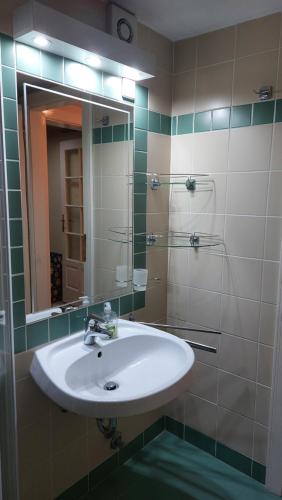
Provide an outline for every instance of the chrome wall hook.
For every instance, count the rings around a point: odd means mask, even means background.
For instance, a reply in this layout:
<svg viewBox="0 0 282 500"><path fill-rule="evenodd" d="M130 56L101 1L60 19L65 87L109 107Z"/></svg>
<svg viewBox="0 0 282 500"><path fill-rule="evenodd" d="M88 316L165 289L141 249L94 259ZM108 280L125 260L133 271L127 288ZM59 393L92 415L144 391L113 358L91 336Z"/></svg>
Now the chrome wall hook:
<svg viewBox="0 0 282 500"><path fill-rule="evenodd" d="M254 89L253 92L257 95L259 100L262 101L270 100L273 96L273 87L271 86L263 86L258 89L259 90Z"/></svg>

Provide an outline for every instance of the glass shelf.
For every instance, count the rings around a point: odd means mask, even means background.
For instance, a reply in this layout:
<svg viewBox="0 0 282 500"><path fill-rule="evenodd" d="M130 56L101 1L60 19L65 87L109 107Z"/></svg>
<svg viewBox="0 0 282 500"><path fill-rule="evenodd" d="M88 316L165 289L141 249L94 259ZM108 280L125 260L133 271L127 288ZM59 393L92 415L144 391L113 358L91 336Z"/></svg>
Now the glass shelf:
<svg viewBox="0 0 282 500"><path fill-rule="evenodd" d="M133 244L142 246L164 248L195 248L212 247L222 245L223 243L222 239L217 235L207 233L195 232L191 233L187 232L180 232L171 231L163 233L142 233L135 235L135 240ZM108 239L115 242L120 243L128 244L133 242L132 231L125 228L113 228L108 230L110 235Z"/></svg>
<svg viewBox="0 0 282 500"><path fill-rule="evenodd" d="M144 183L148 186L154 191L158 190L160 187L165 186L181 185L186 188L188 192L193 192L201 190L201 191L205 190L211 191L214 187L214 180L207 174L184 174L154 173L135 172L134 176L135 175L140 176L140 179L144 178L144 181L141 182L135 179L134 184L144 184Z"/></svg>

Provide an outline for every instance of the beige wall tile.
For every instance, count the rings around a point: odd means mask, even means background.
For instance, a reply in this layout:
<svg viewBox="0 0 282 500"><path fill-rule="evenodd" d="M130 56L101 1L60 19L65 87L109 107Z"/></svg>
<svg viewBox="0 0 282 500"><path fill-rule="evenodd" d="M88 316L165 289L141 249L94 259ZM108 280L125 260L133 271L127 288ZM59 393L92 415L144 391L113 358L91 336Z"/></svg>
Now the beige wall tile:
<svg viewBox="0 0 282 500"><path fill-rule="evenodd" d="M178 173L181 174L192 171L193 165L194 137L195 139L196 135L190 134L185 134L183 135L172 136L171 145L171 172L174 174Z"/></svg>
<svg viewBox="0 0 282 500"><path fill-rule="evenodd" d="M282 170L282 143L281 139L282 135L282 123L276 123L273 127L273 144L272 149L271 166L271 170ZM279 82L278 87L279 89L280 87L282 92L282 88ZM282 67L282 64L279 65Z"/></svg>
<svg viewBox="0 0 282 500"><path fill-rule="evenodd" d="M275 333L276 321L277 309L275 305L264 303L262 303L261 306L260 330L260 342L268 345L273 346Z"/></svg>
<svg viewBox="0 0 282 500"><path fill-rule="evenodd" d="M174 73L183 72L195 68L196 64L197 50L197 38L189 38L183 40L177 41L174 45Z"/></svg>
<svg viewBox="0 0 282 500"><path fill-rule="evenodd" d="M269 424L270 408L270 403L271 391L269 388L259 385L257 385L256 400L256 411L255 418L257 422L266 426L270 425Z"/></svg>
<svg viewBox="0 0 282 500"><path fill-rule="evenodd" d="M219 131L199 133L194 134L194 150L193 173L203 173L210 174L224 172L228 169L228 154L229 134L229 130L223 130Z"/></svg>
<svg viewBox="0 0 282 500"><path fill-rule="evenodd" d="M170 137L165 135L157 134L150 132L148 134L148 155L147 159L148 165L148 172L161 173L170 173L170 158L171 150Z"/></svg>
<svg viewBox="0 0 282 500"><path fill-rule="evenodd" d="M139 23L138 26L138 46L143 49L153 53L156 57L156 63L159 70L165 71L169 73L172 71L172 63L173 43L169 40L163 36L144 25Z"/></svg>
<svg viewBox="0 0 282 500"><path fill-rule="evenodd" d="M211 328L217 330L219 329L220 315L220 294L204 290L199 290L190 288L189 291L188 308L185 304L186 309L187 321L196 325L200 325L207 328Z"/></svg>
<svg viewBox="0 0 282 500"><path fill-rule="evenodd" d="M206 66L230 60L234 58L235 38L235 28L233 25L232 27L219 30L199 36L198 41L198 66Z"/></svg>
<svg viewBox="0 0 282 500"><path fill-rule="evenodd" d="M223 266L223 292L229 294L239 297L258 301L260 299L262 268L262 263L260 260L252 259L247 259L235 257L226 257Z"/></svg>
<svg viewBox="0 0 282 500"><path fill-rule="evenodd" d="M252 102L257 102L257 97L253 90L265 85L270 85L276 88L276 80L278 57L278 52L277 50L253 55L236 60L235 65L233 100L233 105L237 105Z"/></svg>
<svg viewBox="0 0 282 500"><path fill-rule="evenodd" d="M256 379L257 357L257 343L227 335L222 333L221 338L219 361L219 367L223 370L254 381Z"/></svg>
<svg viewBox="0 0 282 500"><path fill-rule="evenodd" d="M282 172L272 172L270 175L269 196L268 209L268 216L275 216L282 217L282 198L281 194L282 190Z"/></svg>
<svg viewBox="0 0 282 500"><path fill-rule="evenodd" d="M257 379L259 383L266 386L271 387L272 381L272 375L273 353L273 348L259 344L258 361L258 375Z"/></svg>
<svg viewBox="0 0 282 500"><path fill-rule="evenodd" d="M91 471L109 458L116 453L110 446L109 440L105 439L101 432L97 429L96 419L93 419L93 423L91 422L87 436L87 467L88 471Z"/></svg>
<svg viewBox="0 0 282 500"><path fill-rule="evenodd" d="M204 400L194 396L187 394L186 398L185 411L185 424L190 426L194 429L199 431L207 435L212 438L216 439L216 405Z"/></svg>
<svg viewBox="0 0 282 500"><path fill-rule="evenodd" d="M255 341L258 339L260 314L260 306L259 302L243 299L229 295L222 295L221 304L221 331L240 337Z"/></svg>
<svg viewBox="0 0 282 500"><path fill-rule="evenodd" d="M226 216L225 235L225 240L226 250L229 255L262 259L264 251L264 238L265 224L266 220L265 217L232 216Z"/></svg>
<svg viewBox="0 0 282 500"><path fill-rule="evenodd" d="M23 379L17 382L16 387L17 409L18 428L24 427L28 425L32 425L36 423L38 419L44 415L48 415L50 410L50 399L46 397L33 380L29 377L30 378Z"/></svg>
<svg viewBox="0 0 282 500"><path fill-rule="evenodd" d="M217 174L211 174L210 179L212 179L211 183L204 186L199 186L199 189L194 193L190 193L190 211L191 209L190 225L191 229L195 225L195 231L209 232L210 233L223 235L222 229L221 225L216 224L216 221L219 221L220 215L214 215L217 214L225 214L227 181L227 176L222 173ZM192 214L202 214L200 213L206 214L206 220L203 216L200 220L196 221L202 226L201 222L205 219L205 226L211 228L204 231L194 224L196 217L198 217Z"/></svg>
<svg viewBox="0 0 282 500"><path fill-rule="evenodd" d="M264 258L268 260L280 260L280 254L282 235L282 218L272 217L267 217L266 224L266 234L265 245Z"/></svg>
<svg viewBox="0 0 282 500"><path fill-rule="evenodd" d="M62 451L54 455L53 460L53 494L55 498L58 495L63 492L87 474L88 470L87 453L87 441L86 436L76 440L71 443Z"/></svg>
<svg viewBox="0 0 282 500"><path fill-rule="evenodd" d="M87 429L87 421L86 417L80 416L75 414L71 412L64 412L57 406L53 404L51 413L52 429L52 448L54 453L61 451L69 445L73 441L81 438L86 435Z"/></svg>
<svg viewBox="0 0 282 500"><path fill-rule="evenodd" d="M19 471L19 477L20 499L23 500L38 500L40 497L40 500L53 500L52 481L52 467L51 463L47 459L42 461L35 461L32 466L27 462L25 462Z"/></svg>
<svg viewBox="0 0 282 500"><path fill-rule="evenodd" d="M168 263L168 253L166 248L162 249L150 249L147 255L148 280L158 277L162 282L162 286L166 286L167 273Z"/></svg>
<svg viewBox="0 0 282 500"><path fill-rule="evenodd" d="M246 215L265 216L266 214L267 195L268 177L267 173L260 172L258 173L235 173L229 174L228 179L227 204L227 213L237 215Z"/></svg>
<svg viewBox="0 0 282 500"><path fill-rule="evenodd" d="M212 66L201 68L197 70L196 91L196 96L195 111L201 111L223 107L230 106L231 102L232 90L233 68L233 63L228 62Z"/></svg>
<svg viewBox="0 0 282 500"><path fill-rule="evenodd" d="M251 382L242 378L225 372L219 371L219 399L218 403L222 406L249 418L254 418L255 414L255 407L256 387L254 382Z"/></svg>
<svg viewBox="0 0 282 500"><path fill-rule="evenodd" d="M191 371L191 377L192 375L190 390L191 393L200 397L213 403L217 403L218 377L218 371L215 367L207 365L198 361L196 361ZM189 414L189 408L188 411Z"/></svg>
<svg viewBox="0 0 282 500"><path fill-rule="evenodd" d="M236 52L238 57L278 48L279 44L281 13L271 15L259 18L254 20L239 24L238 27Z"/></svg>
<svg viewBox="0 0 282 500"><path fill-rule="evenodd" d="M272 138L272 125L261 125L259 126L254 126L231 129L230 134L229 168L230 171L268 171L270 167L270 161Z"/></svg>
<svg viewBox="0 0 282 500"><path fill-rule="evenodd" d="M187 395L183 394L168 404L164 409L164 414L169 417L174 419L182 423L184 423L185 405L185 400L186 396Z"/></svg>
<svg viewBox="0 0 282 500"><path fill-rule="evenodd" d="M253 456L252 455L253 429L253 422L250 420L244 417L219 407L218 408L218 414L217 437L218 441L227 446L249 457Z"/></svg>
<svg viewBox="0 0 282 500"><path fill-rule="evenodd" d="M173 80L173 96L172 115L182 115L188 113L193 113L195 109L195 92L196 74L195 70L191 70L180 74L174 75Z"/></svg>
<svg viewBox="0 0 282 500"><path fill-rule="evenodd" d="M262 426L255 423L254 426L254 448L253 459L259 463L264 465L266 464L267 450L268 431L267 428Z"/></svg>
<svg viewBox="0 0 282 500"><path fill-rule="evenodd" d="M263 265L262 284L262 301L272 304L277 304L278 296L278 284L279 264L278 262L264 261Z"/></svg>
<svg viewBox="0 0 282 500"><path fill-rule="evenodd" d="M165 114L170 114L172 106L172 76L165 74L157 75L153 78L143 81L142 84L149 89L149 109L158 112Z"/></svg>
<svg viewBox="0 0 282 500"><path fill-rule="evenodd" d="M221 255L215 255L206 253L200 250L196 252L189 253L188 268L186 279L186 284L190 287L203 289L218 292L222 290L221 278L222 274L223 258ZM185 267L181 272L185 273Z"/></svg>
<svg viewBox="0 0 282 500"><path fill-rule="evenodd" d="M16 355L15 358L15 372L16 380L21 380L19 379L30 377L29 372L32 359L34 352L33 348L29 350Z"/></svg>

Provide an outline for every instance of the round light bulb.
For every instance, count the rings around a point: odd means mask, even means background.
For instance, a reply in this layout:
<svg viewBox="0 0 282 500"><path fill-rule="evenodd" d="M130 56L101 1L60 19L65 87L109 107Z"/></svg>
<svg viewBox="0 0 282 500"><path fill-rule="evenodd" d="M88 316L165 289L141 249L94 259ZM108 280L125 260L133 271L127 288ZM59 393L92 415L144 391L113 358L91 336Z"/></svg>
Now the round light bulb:
<svg viewBox="0 0 282 500"><path fill-rule="evenodd" d="M87 65L98 68L101 64L101 59L96 55L91 55L93 56L89 56L86 60Z"/></svg>
<svg viewBox="0 0 282 500"><path fill-rule="evenodd" d="M39 35L34 38L34 43L38 46L42 48L45 48L49 46L50 44L50 43L46 37Z"/></svg>

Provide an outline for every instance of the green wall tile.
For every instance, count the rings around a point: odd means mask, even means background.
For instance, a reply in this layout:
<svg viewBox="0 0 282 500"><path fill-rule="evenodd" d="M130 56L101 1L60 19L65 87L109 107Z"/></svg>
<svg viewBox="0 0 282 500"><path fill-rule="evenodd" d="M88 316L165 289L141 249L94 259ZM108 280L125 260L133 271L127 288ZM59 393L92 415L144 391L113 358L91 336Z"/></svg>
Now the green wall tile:
<svg viewBox="0 0 282 500"><path fill-rule="evenodd" d="M10 242L11 246L22 246L23 244L22 222L21 220L20 220L10 220L9 222L10 236Z"/></svg>
<svg viewBox="0 0 282 500"><path fill-rule="evenodd" d="M273 123L275 101L271 101L267 102L254 103L253 116L253 125L255 125L268 124Z"/></svg>
<svg viewBox="0 0 282 500"><path fill-rule="evenodd" d="M63 314L52 318L51 317L49 321L50 341L58 339L66 336L69 335L69 315L67 314Z"/></svg>
<svg viewBox="0 0 282 500"><path fill-rule="evenodd" d="M132 294L131 294L124 296L120 297L120 316L131 312L133 308L133 298Z"/></svg>
<svg viewBox="0 0 282 500"><path fill-rule="evenodd" d="M147 199L146 194L135 194L134 197L134 213L137 214L145 214L146 212L146 205Z"/></svg>
<svg viewBox="0 0 282 500"><path fill-rule="evenodd" d="M15 76L15 72L14 68L2 67L2 82L3 96L9 98L16 99L16 89Z"/></svg>
<svg viewBox="0 0 282 500"><path fill-rule="evenodd" d="M135 172L142 172L146 173L147 171L147 153L140 151L135 151L135 155L134 168Z"/></svg>
<svg viewBox="0 0 282 500"><path fill-rule="evenodd" d="M17 104L15 100L4 98L3 100L4 120L4 125L6 129L18 130L17 129Z"/></svg>
<svg viewBox="0 0 282 500"><path fill-rule="evenodd" d="M109 75L111 74L103 73L103 95L110 98L121 101L122 99L122 80L120 77Z"/></svg>
<svg viewBox="0 0 282 500"><path fill-rule="evenodd" d="M100 144L102 141L102 131L101 127L98 127L93 129L93 137L92 135L93 144Z"/></svg>
<svg viewBox="0 0 282 500"><path fill-rule="evenodd" d="M146 231L146 215L144 214L134 214L134 231L136 234L145 233Z"/></svg>
<svg viewBox="0 0 282 500"><path fill-rule="evenodd" d="M217 443L216 456L219 459L248 475L251 475L251 468L252 460L247 457L231 449L220 443Z"/></svg>
<svg viewBox="0 0 282 500"><path fill-rule="evenodd" d="M17 161L8 161L6 162L7 168L8 189L20 189L20 177L19 162Z"/></svg>
<svg viewBox="0 0 282 500"><path fill-rule="evenodd" d="M20 301L25 299L24 279L24 275L23 274L21 275L16 275L12 277L12 291L13 301Z"/></svg>
<svg viewBox="0 0 282 500"><path fill-rule="evenodd" d="M164 429L164 417L162 417L158 420L147 429L144 432L144 445L145 445L151 441L161 433Z"/></svg>
<svg viewBox="0 0 282 500"><path fill-rule="evenodd" d="M167 416L165 418L165 427L167 430L169 432L177 436L182 439L184 439L184 426L182 423L175 420Z"/></svg>
<svg viewBox="0 0 282 500"><path fill-rule="evenodd" d="M145 292L137 292L135 293L134 294L133 301L133 305L134 311L145 307Z"/></svg>
<svg viewBox="0 0 282 500"><path fill-rule="evenodd" d="M16 131L6 130L5 133L5 138L6 154L6 158L10 160L17 160L19 159L18 146L18 135Z"/></svg>
<svg viewBox="0 0 282 500"><path fill-rule="evenodd" d="M20 301L18 302L14 302L13 305L13 316L14 328L16 328L25 325L25 303L24 301Z"/></svg>
<svg viewBox="0 0 282 500"><path fill-rule="evenodd" d="M102 127L102 143L109 143L113 141L113 128L112 126Z"/></svg>
<svg viewBox="0 0 282 500"><path fill-rule="evenodd" d="M143 446L143 434L138 435L134 440L129 443L123 448L122 447L119 453L119 463L122 464L128 460L138 452Z"/></svg>
<svg viewBox="0 0 282 500"><path fill-rule="evenodd" d="M149 131L152 132L156 133L160 133L161 129L161 122L160 113L149 111Z"/></svg>
<svg viewBox="0 0 282 500"><path fill-rule="evenodd" d="M134 130L133 123L130 123L129 125L130 133L128 138L128 126L126 123L125 128L125 140L133 140L134 136Z"/></svg>
<svg viewBox="0 0 282 500"><path fill-rule="evenodd" d="M87 494L88 490L88 476L85 476L64 492L58 496L55 500L83 500L85 494Z"/></svg>
<svg viewBox="0 0 282 500"><path fill-rule="evenodd" d="M148 88L145 87L137 84L136 86L135 105L140 107L147 108L148 108Z"/></svg>
<svg viewBox="0 0 282 500"><path fill-rule="evenodd" d="M147 177L141 173L135 173L134 176L134 193L137 194L146 194L147 192Z"/></svg>
<svg viewBox="0 0 282 500"><path fill-rule="evenodd" d="M27 73L34 74L32 75L40 76L40 50L20 43L16 43L16 62L17 70Z"/></svg>
<svg viewBox="0 0 282 500"><path fill-rule="evenodd" d="M136 107L135 110L135 127L140 129L147 130L148 130L148 110L146 109Z"/></svg>
<svg viewBox="0 0 282 500"><path fill-rule="evenodd" d="M223 108L215 110L212 111L212 128L213 130L217 130L228 129L230 125L230 109L229 107L227 108Z"/></svg>
<svg viewBox="0 0 282 500"><path fill-rule="evenodd" d="M137 232L135 229L134 240L134 254L143 253L147 252L146 251L146 240L145 231L141 232L143 234L136 234ZM142 221L145 221L145 229L146 227L146 221L144 216L142 215L143 216L136 215L136 218L142 217Z"/></svg>
<svg viewBox="0 0 282 500"><path fill-rule="evenodd" d="M21 327L21 328L14 329L14 353L17 354L25 351L26 349L26 334L25 327Z"/></svg>
<svg viewBox="0 0 282 500"><path fill-rule="evenodd" d="M258 481L263 484L265 484L266 472L266 467L263 465L257 462L253 461L252 464L252 477Z"/></svg>
<svg viewBox="0 0 282 500"><path fill-rule="evenodd" d="M247 104L245 105L233 106L231 110L231 127L233 128L249 126L251 125L252 108L252 104Z"/></svg>
<svg viewBox="0 0 282 500"><path fill-rule="evenodd" d="M147 152L147 132L143 130L135 129L135 149L136 151L140 151Z"/></svg>
<svg viewBox="0 0 282 500"><path fill-rule="evenodd" d="M215 455L215 440L188 426L185 426L185 440L212 455Z"/></svg>
<svg viewBox="0 0 282 500"><path fill-rule="evenodd" d="M21 247L16 247L11 249L11 260L12 274L19 274L24 272L23 252L23 248Z"/></svg>
<svg viewBox="0 0 282 500"><path fill-rule="evenodd" d="M142 269L146 268L146 253L144 252L142 253L138 253L134 255L134 268L142 268Z"/></svg>
<svg viewBox="0 0 282 500"><path fill-rule="evenodd" d="M72 334L84 330L85 324L85 319L87 316L87 308L82 308L75 311L71 312L70 313L70 333Z"/></svg>
<svg viewBox="0 0 282 500"><path fill-rule="evenodd" d="M27 349L31 349L35 347L48 342L48 320L43 320L45 321L42 321L27 325L26 329L27 331Z"/></svg>
<svg viewBox="0 0 282 500"><path fill-rule="evenodd" d="M171 135L176 135L177 133L177 118L179 117L175 116L173 118L172 116L171 129Z"/></svg>
<svg viewBox="0 0 282 500"><path fill-rule="evenodd" d="M10 219L17 218L21 218L21 192L19 191L8 191L9 209L9 217Z"/></svg>
<svg viewBox="0 0 282 500"><path fill-rule="evenodd" d="M171 135L171 117L166 115L161 114L161 133L167 135Z"/></svg>
<svg viewBox="0 0 282 500"><path fill-rule="evenodd" d="M282 122L282 99L278 99L276 102L276 106L275 121L278 122Z"/></svg>
<svg viewBox="0 0 282 500"><path fill-rule="evenodd" d="M72 61L68 59L64 59L64 83L68 85L95 93L102 94L102 74L101 72L82 64Z"/></svg>
<svg viewBox="0 0 282 500"><path fill-rule="evenodd" d="M94 313L102 317L102 316L104 312L104 302L99 302L101 303L95 304L93 305L88 307L88 312L90 313ZM119 298L115 298L117 299L109 299L109 300L111 303L112 310L119 316Z"/></svg>
<svg viewBox="0 0 282 500"><path fill-rule="evenodd" d="M194 129L194 132L198 133L199 132L203 132L210 131L212 122L211 115L211 111L207 111L203 112L197 113L195 115Z"/></svg>
<svg viewBox="0 0 282 500"><path fill-rule="evenodd" d="M124 124L120 124L118 125L114 125L113 128L113 141L115 142L124 141L125 139L125 126Z"/></svg>
<svg viewBox="0 0 282 500"><path fill-rule="evenodd" d="M51 80L62 83L63 81L63 57L52 54L43 51L41 52L42 72L42 77Z"/></svg>
<svg viewBox="0 0 282 500"><path fill-rule="evenodd" d="M193 114L184 114L186 115L181 115L177 117L177 134L182 135L180 134L185 134L192 133L193 131Z"/></svg>
<svg viewBox="0 0 282 500"><path fill-rule="evenodd" d="M6 66L13 67L15 66L15 60L14 43L13 39L5 35L1 35L1 63Z"/></svg>

